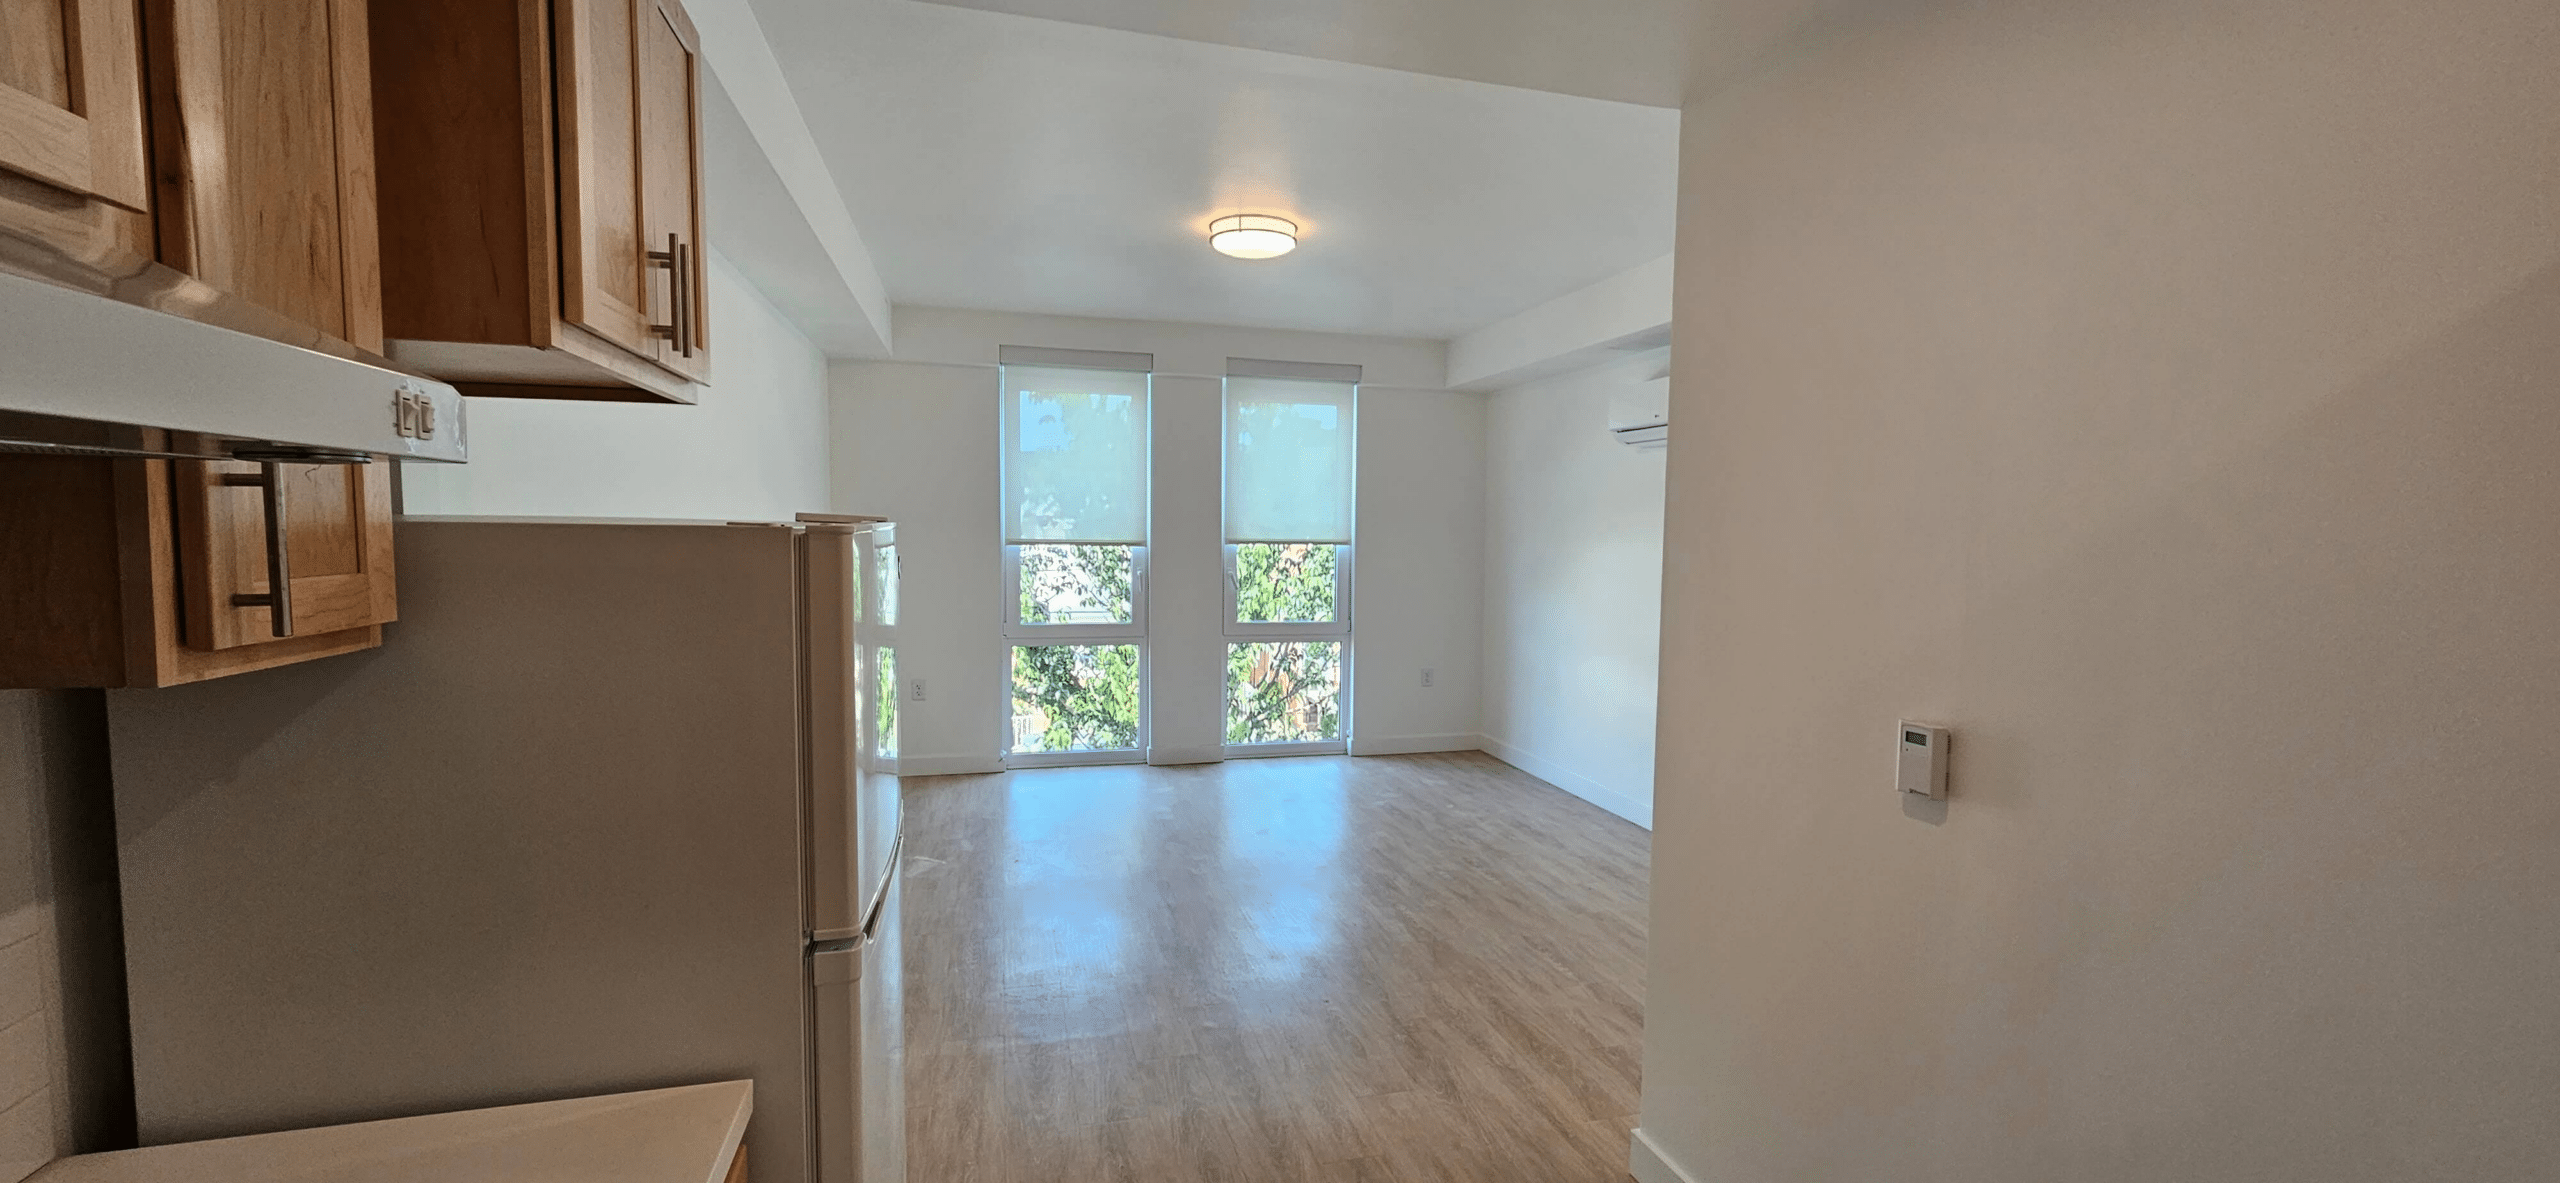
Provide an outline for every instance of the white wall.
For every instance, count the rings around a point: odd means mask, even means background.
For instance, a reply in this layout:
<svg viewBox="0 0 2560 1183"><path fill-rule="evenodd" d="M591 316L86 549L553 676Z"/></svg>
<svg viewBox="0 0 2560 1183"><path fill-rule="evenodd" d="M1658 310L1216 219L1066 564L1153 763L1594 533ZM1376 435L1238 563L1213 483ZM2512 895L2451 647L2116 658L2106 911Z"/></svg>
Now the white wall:
<svg viewBox="0 0 2560 1183"><path fill-rule="evenodd" d="M404 465L405 511L417 514L787 520L795 513L822 509L828 502L826 361L819 351L715 250L709 257L713 379L695 406L488 398L467 400L470 463L459 465Z"/></svg>
<svg viewBox="0 0 2560 1183"><path fill-rule="evenodd" d="M1690 1178L1718 1183L2524 1180L2560 1175L2560 611L2560 7L2547 0L1970 0L1906 5L1839 24L1684 113L1662 695L1642 1098L1643 1131ZM1899 715L1952 725L1953 785L1943 808L1895 801L1887 756Z"/></svg>
<svg viewBox="0 0 2560 1183"><path fill-rule="evenodd" d="M1485 415L1483 395L1362 387L1358 412L1357 520L1356 533L1354 755L1474 749L1480 740L1482 594L1485 566ZM1422 669L1435 670L1434 687L1419 686Z"/></svg>
<svg viewBox="0 0 2560 1183"><path fill-rule="evenodd" d="M1609 362L1635 338L1667 342L1676 257L1666 255L1523 311L1449 342L1447 384L1455 389L1490 390L1526 384L1538 379Z"/></svg>
<svg viewBox="0 0 2560 1183"><path fill-rule="evenodd" d="M1499 391L1489 397L1483 726L1488 752L1641 825L1651 825L1660 610L1665 453L1622 446L1609 432L1611 403L1638 400L1663 361L1658 351Z"/></svg>
<svg viewBox="0 0 2560 1183"><path fill-rule="evenodd" d="M984 770L995 766L1001 645L998 636L1000 557L994 540L998 511L997 405L992 368L889 362L837 362L832 368L835 510L889 517L899 522L900 604L898 671L902 680L925 679L928 698L898 704L901 769L925 773Z"/></svg>
<svg viewBox="0 0 2560 1183"><path fill-rule="evenodd" d="M819 251L793 265L771 258L776 283L787 279L806 292L822 285L839 289L852 305L851 316L813 316L830 338L828 347L870 357L885 351L891 335L889 299L873 260L749 0L694 0L685 13L693 20L717 98L704 113L711 123L707 153L721 169L763 173L787 195L788 211L768 194L735 211L722 208L722 197L745 198L732 177L710 176L714 233L741 231L762 243L810 241ZM782 238L766 238L761 228L720 224L730 214L801 223ZM807 305L812 313L847 301L821 299ZM752 143L733 142L742 131Z"/></svg>
<svg viewBox="0 0 2560 1183"><path fill-rule="evenodd" d="M1222 496L1223 386L1216 378L1197 375L1163 375L1153 385L1149 616L1150 760L1157 763L1194 763L1222 758L1225 665ZM980 398L993 393L992 376L979 379Z"/></svg>
<svg viewBox="0 0 2560 1183"><path fill-rule="evenodd" d="M836 508L897 518L903 567L900 674L927 679L927 700L901 702L902 764L910 773L978 770L994 767L1003 699L994 353L1003 344L1148 352L1156 356L1154 532L1149 608L1153 758L1162 763L1217 758L1221 741L1223 682L1219 537L1220 377L1230 356L1364 365L1361 405L1352 728L1356 752L1464 749L1476 746L1482 555L1482 411L1480 397L1435 390L1444 361L1437 343L1168 324L899 307L899 361L837 363L833 368ZM1424 665L1437 671L1433 689L1418 686Z"/></svg>

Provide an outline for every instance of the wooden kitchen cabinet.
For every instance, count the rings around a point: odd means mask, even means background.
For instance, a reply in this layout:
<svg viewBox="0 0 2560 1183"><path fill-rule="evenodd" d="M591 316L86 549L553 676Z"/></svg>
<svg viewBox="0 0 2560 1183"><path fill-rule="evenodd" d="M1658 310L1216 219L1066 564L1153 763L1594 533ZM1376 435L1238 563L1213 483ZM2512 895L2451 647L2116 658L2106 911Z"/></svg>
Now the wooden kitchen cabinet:
<svg viewBox="0 0 2560 1183"><path fill-rule="evenodd" d="M392 464L379 461L366 465L278 463L273 468L281 486L291 634L298 636L354 630L396 619L390 481L397 478ZM237 602L267 593L270 576L263 465L253 462L173 461L169 463L181 567L186 641L194 648L223 651L277 640L271 607Z"/></svg>
<svg viewBox="0 0 2560 1183"><path fill-rule="evenodd" d="M0 268L340 356L377 357L383 348L365 0L0 0ZM165 686L371 647L396 614L389 461L358 465L0 455L0 687ZM226 442L146 432L145 449L220 456Z"/></svg>
<svg viewBox="0 0 2560 1183"><path fill-rule="evenodd" d="M341 357L378 362L382 350L365 0L0 0L0 270Z"/></svg>
<svg viewBox="0 0 2560 1183"><path fill-rule="evenodd" d="M692 379L707 376L707 338L702 325L698 128L698 39L682 9L668 0L555 0L560 126L559 148L565 317Z"/></svg>
<svg viewBox="0 0 2560 1183"><path fill-rule="evenodd" d="M291 636L277 637L270 606L233 600L270 593L265 489L224 479L263 475L255 463L62 457L0 457L0 519L11 522L11 546L0 549L0 688L169 686L374 647L397 614L390 487L397 471L385 460L363 465L279 464Z"/></svg>
<svg viewBox="0 0 2560 1183"><path fill-rule="evenodd" d="M0 0L0 232L39 244L52 254L105 269L117 258L147 260L151 252L151 228L146 214L150 193L142 82L141 28L136 0Z"/></svg>
<svg viewBox="0 0 2560 1183"><path fill-rule="evenodd" d="M373 0L373 71L387 334L394 359L475 395L688 402L710 374L701 180L699 40L688 17L674 0Z"/></svg>
<svg viewBox="0 0 2560 1183"><path fill-rule="evenodd" d="M324 336L379 355L383 348L367 11L365 0L145 0L159 260L174 269Z"/></svg>

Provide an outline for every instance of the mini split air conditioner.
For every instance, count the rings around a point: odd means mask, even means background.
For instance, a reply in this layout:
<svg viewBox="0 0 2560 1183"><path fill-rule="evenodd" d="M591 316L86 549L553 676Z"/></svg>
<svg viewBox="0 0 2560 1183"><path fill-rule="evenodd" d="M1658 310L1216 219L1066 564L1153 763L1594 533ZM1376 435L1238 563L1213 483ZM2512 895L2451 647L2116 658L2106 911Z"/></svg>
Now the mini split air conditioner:
<svg viewBox="0 0 2560 1183"><path fill-rule="evenodd" d="M1667 421L1613 427L1612 433L1619 443L1642 450L1658 450L1667 447L1668 433Z"/></svg>
<svg viewBox="0 0 2560 1183"><path fill-rule="evenodd" d="M1619 443L1645 452L1667 448L1668 432L1668 394L1669 378L1667 372L1657 374L1643 383L1635 397L1612 399L1609 426L1612 434Z"/></svg>

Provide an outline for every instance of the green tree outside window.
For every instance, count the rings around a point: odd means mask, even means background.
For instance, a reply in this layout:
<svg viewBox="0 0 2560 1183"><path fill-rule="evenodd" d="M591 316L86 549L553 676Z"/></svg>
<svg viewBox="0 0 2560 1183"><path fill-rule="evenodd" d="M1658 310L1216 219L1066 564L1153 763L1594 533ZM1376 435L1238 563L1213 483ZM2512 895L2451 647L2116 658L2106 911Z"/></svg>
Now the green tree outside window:
<svg viewBox="0 0 2560 1183"><path fill-rule="evenodd" d="M1247 623L1287 623L1337 621L1336 584L1337 547L1331 544L1285 543L1246 543L1237 545L1237 621Z"/></svg>
<svg viewBox="0 0 2560 1183"><path fill-rule="evenodd" d="M1111 545L1024 544L1017 549L1020 573L1019 618L1025 624L1131 623L1134 619L1134 552L1131 546Z"/></svg>
<svg viewBox="0 0 2560 1183"><path fill-rule="evenodd" d="M1138 746L1138 648L1134 645L1022 645L1014 648L1012 685L1014 752L1044 752L1129 749Z"/></svg>
<svg viewBox="0 0 2560 1183"><path fill-rule="evenodd" d="M1333 740L1341 737L1339 710L1340 642L1334 641L1243 642L1231 645L1228 663L1228 704L1225 742L1238 745Z"/></svg>

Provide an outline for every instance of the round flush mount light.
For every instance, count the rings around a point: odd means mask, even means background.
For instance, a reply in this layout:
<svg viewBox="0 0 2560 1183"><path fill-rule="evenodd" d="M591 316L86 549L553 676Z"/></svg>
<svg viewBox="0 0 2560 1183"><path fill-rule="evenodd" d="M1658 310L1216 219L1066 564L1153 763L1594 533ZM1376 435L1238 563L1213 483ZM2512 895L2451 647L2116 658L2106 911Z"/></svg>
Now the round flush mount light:
<svg viewBox="0 0 2560 1183"><path fill-rule="evenodd" d="M1213 248L1223 254L1240 259L1267 259L1287 254L1296 248L1298 227L1294 222L1278 217L1258 215L1233 215L1215 220L1210 224L1210 242Z"/></svg>

